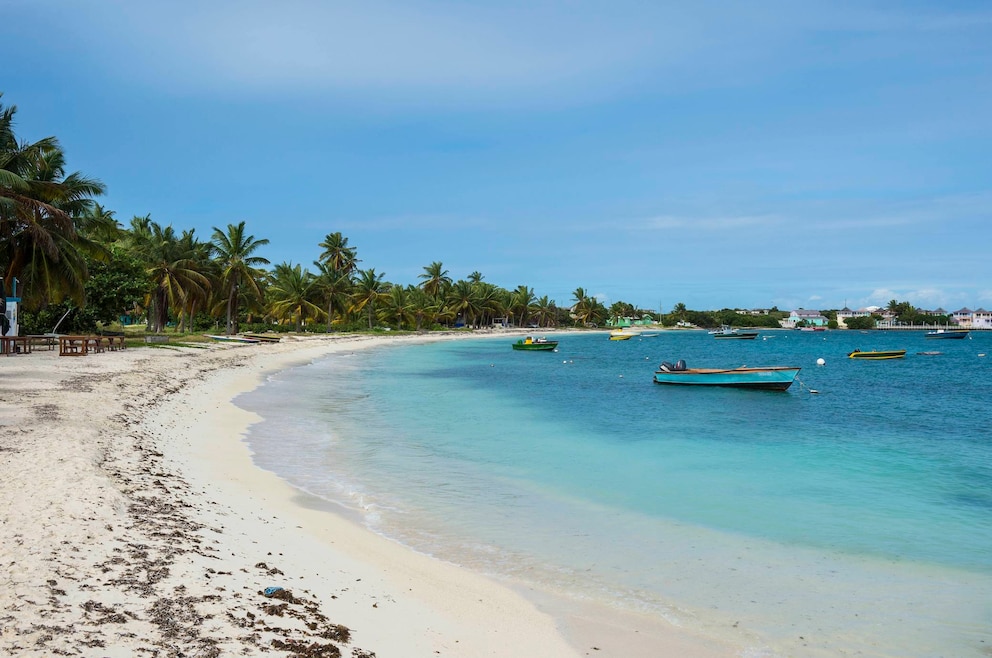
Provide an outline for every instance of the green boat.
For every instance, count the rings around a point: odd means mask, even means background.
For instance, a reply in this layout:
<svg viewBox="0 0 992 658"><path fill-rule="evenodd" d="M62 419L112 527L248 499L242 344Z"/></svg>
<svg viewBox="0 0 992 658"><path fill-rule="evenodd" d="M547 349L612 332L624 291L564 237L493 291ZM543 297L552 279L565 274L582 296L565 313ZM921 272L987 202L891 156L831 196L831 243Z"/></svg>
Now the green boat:
<svg viewBox="0 0 992 658"><path fill-rule="evenodd" d="M531 337L527 337L512 344L513 350L532 351L552 351L556 349L558 342L548 340L545 338L539 338L535 339Z"/></svg>

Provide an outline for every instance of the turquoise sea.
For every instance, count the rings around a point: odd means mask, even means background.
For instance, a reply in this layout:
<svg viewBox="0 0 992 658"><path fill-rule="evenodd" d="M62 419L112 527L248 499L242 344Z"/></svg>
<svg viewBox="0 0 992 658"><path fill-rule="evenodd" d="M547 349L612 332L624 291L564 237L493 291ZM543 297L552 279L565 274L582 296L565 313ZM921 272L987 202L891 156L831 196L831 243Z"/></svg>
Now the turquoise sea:
<svg viewBox="0 0 992 658"><path fill-rule="evenodd" d="M756 340L717 340L698 330L611 342L604 333L562 333L557 352L533 353L511 351L511 337L396 344L342 353L276 374L237 403L263 416L247 437L257 463L311 494L343 504L374 530L423 552L525 585L664 617L686 628L719 636L741 628L751 636L747 655L992 656L992 333L973 332L966 340L926 340L921 332L766 331ZM692 366L801 365L799 380L786 392L670 387L651 383L659 362L680 359ZM874 362L847 359L852 349L908 349L906 359Z"/></svg>

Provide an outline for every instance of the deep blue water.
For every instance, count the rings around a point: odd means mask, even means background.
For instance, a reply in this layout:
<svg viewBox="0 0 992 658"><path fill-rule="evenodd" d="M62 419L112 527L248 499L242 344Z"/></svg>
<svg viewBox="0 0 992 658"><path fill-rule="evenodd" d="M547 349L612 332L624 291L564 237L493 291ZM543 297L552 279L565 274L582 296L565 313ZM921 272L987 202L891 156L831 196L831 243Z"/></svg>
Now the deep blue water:
<svg viewBox="0 0 992 658"><path fill-rule="evenodd" d="M265 417L249 438L257 462L310 492L358 509L372 528L417 548L482 570L680 618L678 610L708 610L746 619L774 645L798 622L783 620L782 601L804 615L818 614L835 638L826 651L859 647L851 632L853 616L873 614L884 591L900 601L889 614L903 620L925 604L929 611L883 655L928 655L927 641L941 648L958 641L954 655L965 655L990 634L989 599L979 588L992 580L992 354L992 335L973 332L967 340L926 340L920 332L770 332L752 341L716 340L702 332L663 332L657 336L614 343L599 334L561 334L557 353L512 352L509 338L397 345L335 356L281 374L240 402ZM653 385L652 373L663 359L696 367L801 365L799 380L787 393ZM908 349L906 359L876 362L847 359L851 349ZM757 607L742 615L745 600Z"/></svg>

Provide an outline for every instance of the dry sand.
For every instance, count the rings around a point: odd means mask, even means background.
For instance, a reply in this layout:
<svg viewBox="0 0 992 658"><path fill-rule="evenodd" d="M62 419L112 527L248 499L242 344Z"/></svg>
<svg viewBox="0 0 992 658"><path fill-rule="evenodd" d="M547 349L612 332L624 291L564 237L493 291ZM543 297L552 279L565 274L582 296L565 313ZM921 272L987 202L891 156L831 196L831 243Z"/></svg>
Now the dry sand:
<svg viewBox="0 0 992 658"><path fill-rule="evenodd" d="M324 502L307 496L254 465L241 437L256 417L232 404L233 397L258 385L266 373L310 360L335 350L354 350L374 344L370 338L287 338L278 344L135 349L71 358L47 350L0 359L0 654L24 656L224 656L245 655L423 657L734 656L740 651L725 643L690 635L659 621L578 602L534 603L544 599L416 552L375 535Z"/></svg>

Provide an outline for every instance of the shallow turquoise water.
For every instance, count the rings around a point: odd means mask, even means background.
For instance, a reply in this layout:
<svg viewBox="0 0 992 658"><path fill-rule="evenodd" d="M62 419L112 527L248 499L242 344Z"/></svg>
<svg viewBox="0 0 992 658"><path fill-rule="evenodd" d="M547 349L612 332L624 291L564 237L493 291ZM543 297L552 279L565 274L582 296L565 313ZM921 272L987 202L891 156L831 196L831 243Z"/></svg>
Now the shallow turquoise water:
<svg viewBox="0 0 992 658"><path fill-rule="evenodd" d="M989 590L992 578L992 355L992 335L976 333L964 341L925 340L921 333L775 331L751 341L718 341L701 332L666 332L656 337L611 343L604 334L562 334L557 353L512 352L509 338L391 346L335 356L282 373L238 402L266 418L248 437L258 463L310 492L358 509L370 527L420 550L493 573L711 628L732 617L758 632L769 650L789 653L798 630L813 624L823 654L883 646L877 655L978 655L992 641ZM682 358L691 366L801 365L800 381L785 393L658 386L650 379L658 363ZM867 362L845 358L854 349L908 349L903 360Z"/></svg>

